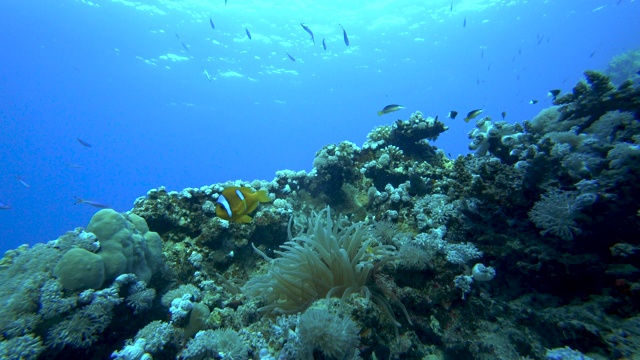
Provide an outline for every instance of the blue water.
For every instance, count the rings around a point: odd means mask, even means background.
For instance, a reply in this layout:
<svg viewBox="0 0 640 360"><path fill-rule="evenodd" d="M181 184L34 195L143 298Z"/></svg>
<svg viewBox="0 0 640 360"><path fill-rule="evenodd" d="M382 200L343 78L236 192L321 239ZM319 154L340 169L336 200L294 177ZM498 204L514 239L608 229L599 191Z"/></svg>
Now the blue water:
<svg viewBox="0 0 640 360"><path fill-rule="evenodd" d="M551 103L546 93L555 87L569 92L586 69L604 69L612 56L640 46L639 2L626 0L484 1L451 1L228 1L226 8L223 1L60 1L4 0L0 14L0 201L12 207L0 212L0 251L57 238L67 230L86 225L96 208L83 204L73 206L75 196L105 203L122 212L131 208L134 199L161 185L173 191L231 180L273 179L277 169L311 170L315 152L324 145L347 140L361 146L372 127L392 123L399 118L407 119L413 111L444 118L451 109L461 112L457 119L445 121L451 128L434 143L452 156L467 153L467 133L475 124L462 122L463 115L478 107L497 120L503 110L511 122L529 119ZM379 117L375 113L387 104L402 104L406 109ZM299 23L307 24L315 34L315 46ZM346 47L339 24L345 27L351 43ZM321 38L326 38L327 50L322 49ZM246 38L245 27L250 30L253 39ZM93 145L85 148L76 138ZM209 17L217 29L210 28ZM292 62L285 51L297 59Z"/></svg>

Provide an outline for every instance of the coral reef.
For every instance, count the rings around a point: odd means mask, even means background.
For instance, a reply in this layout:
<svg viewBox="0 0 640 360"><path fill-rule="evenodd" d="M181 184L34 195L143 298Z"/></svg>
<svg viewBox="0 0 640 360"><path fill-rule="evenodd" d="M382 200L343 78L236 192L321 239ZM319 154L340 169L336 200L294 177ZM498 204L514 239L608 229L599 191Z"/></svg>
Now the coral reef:
<svg viewBox="0 0 640 360"><path fill-rule="evenodd" d="M471 134L473 154L450 159L431 143L447 126L416 111L409 119L374 128L361 148L350 142L328 145L317 151L312 172L280 170L272 181L236 181L171 192L160 186L135 201L132 211L122 214L109 210L98 211L86 229L79 228L49 243L9 250L0 263L0 354L3 358L46 359L81 358L153 359L482 359L631 358L640 352L640 268L640 89L628 80L615 87L604 74L588 71L572 93L556 98L555 106L542 110L533 120L515 124L480 118ZM229 222L216 216L215 202L229 186L267 192L272 202L259 204L250 223Z"/></svg>
<svg viewBox="0 0 640 360"><path fill-rule="evenodd" d="M640 49L632 49L618 55L614 56L608 64L605 73L611 80L615 84L621 84L628 80L635 81L637 82L640 78L638 71L640 68Z"/></svg>

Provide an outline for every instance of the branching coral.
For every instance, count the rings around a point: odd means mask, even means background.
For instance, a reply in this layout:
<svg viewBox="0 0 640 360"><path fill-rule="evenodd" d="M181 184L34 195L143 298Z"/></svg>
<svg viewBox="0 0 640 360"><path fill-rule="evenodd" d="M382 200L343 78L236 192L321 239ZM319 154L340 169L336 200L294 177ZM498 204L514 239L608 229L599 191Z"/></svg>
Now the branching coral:
<svg viewBox="0 0 640 360"><path fill-rule="evenodd" d="M567 94L557 98L554 102L555 105L561 105L560 110L561 115L560 120L563 121L580 118L586 118L586 121L581 122L578 126L578 134L587 128L602 116L609 111L619 110L632 112L637 118L640 113L640 88L634 87L632 81L626 81L618 87L614 86L606 75L595 71L585 71L586 81L580 81L573 89L572 93Z"/></svg>

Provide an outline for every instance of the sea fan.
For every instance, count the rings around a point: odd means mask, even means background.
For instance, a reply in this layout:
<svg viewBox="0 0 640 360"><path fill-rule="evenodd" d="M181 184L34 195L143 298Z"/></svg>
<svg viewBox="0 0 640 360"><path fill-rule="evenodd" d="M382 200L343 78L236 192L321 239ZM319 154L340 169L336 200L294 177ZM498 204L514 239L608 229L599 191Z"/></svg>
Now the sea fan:
<svg viewBox="0 0 640 360"><path fill-rule="evenodd" d="M558 190L554 190L542 195L541 200L535 203L529 214L529 218L537 227L542 228L541 235L549 233L553 234L565 240L572 240L575 234L579 234L581 230L575 220L583 207L591 205L596 199L595 194L586 194L578 196L576 192Z"/></svg>

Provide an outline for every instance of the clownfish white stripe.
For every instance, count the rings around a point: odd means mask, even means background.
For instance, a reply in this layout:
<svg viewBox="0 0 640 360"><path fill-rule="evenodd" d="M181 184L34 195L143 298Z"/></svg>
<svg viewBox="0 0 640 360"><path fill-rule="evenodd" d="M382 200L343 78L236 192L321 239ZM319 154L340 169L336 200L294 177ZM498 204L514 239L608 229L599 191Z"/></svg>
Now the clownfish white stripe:
<svg viewBox="0 0 640 360"><path fill-rule="evenodd" d="M217 200L217 203L221 204L224 209L229 217L230 219L232 216L232 212L229 203L225 197L224 195L220 195Z"/></svg>

